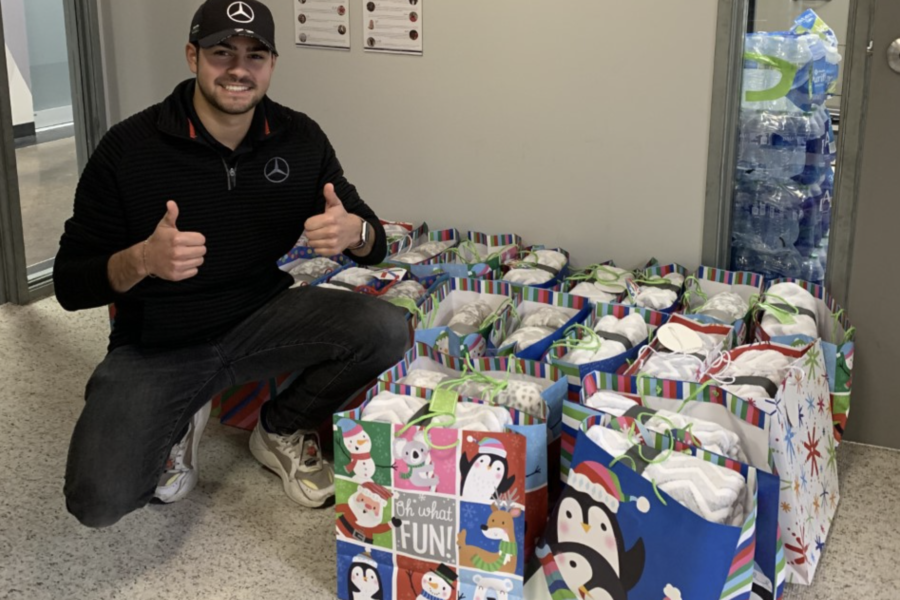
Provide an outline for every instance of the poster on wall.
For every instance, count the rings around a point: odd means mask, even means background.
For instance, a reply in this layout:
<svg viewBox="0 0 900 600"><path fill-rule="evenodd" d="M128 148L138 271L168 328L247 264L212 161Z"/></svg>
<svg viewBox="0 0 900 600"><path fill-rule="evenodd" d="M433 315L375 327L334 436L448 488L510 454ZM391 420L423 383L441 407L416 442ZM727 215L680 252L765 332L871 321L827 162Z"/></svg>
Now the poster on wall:
<svg viewBox="0 0 900 600"><path fill-rule="evenodd" d="M295 42L298 47L310 47L340 49L350 50L350 33L349 0L293 0L295 11Z"/></svg>
<svg viewBox="0 0 900 600"><path fill-rule="evenodd" d="M375 52L423 55L423 19L422 7L425 0L363 0L363 29L364 51Z"/></svg>

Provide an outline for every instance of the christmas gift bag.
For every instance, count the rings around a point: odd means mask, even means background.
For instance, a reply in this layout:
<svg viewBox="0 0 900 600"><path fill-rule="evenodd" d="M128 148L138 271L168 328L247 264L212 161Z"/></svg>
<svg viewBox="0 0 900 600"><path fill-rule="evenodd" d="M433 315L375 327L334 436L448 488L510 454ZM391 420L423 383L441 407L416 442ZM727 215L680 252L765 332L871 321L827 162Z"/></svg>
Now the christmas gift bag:
<svg viewBox="0 0 900 600"><path fill-rule="evenodd" d="M432 230L425 236L418 237L410 247L405 248L400 252L391 256L387 262L392 264L407 265L421 264L444 263L452 262L452 257L446 252L459 244L460 236L456 229Z"/></svg>
<svg viewBox="0 0 900 600"><path fill-rule="evenodd" d="M298 245L277 262L280 269L291 274L295 281L294 286L315 285L325 280L327 276L349 267L356 266L354 262L346 256L342 254L331 257L320 257L311 248Z"/></svg>
<svg viewBox="0 0 900 600"><path fill-rule="evenodd" d="M781 317L787 321L794 320L799 327L803 320L810 321L806 308L812 309L814 325L805 334L794 329L789 322L785 328L781 323L769 328L775 334L782 333L787 335L771 335L762 324L764 317L761 313L757 318L756 337L758 341L771 341L782 344L801 345L814 341L815 337L822 338L821 346L828 376L836 441L840 443L849 416L854 352L854 338L855 330L845 312L822 286L795 279L779 279L771 282L768 288L793 283L809 293L813 297L812 307L799 306L802 302L782 307ZM778 305L790 301L780 297L765 298L765 304L776 305L772 316L778 317Z"/></svg>
<svg viewBox="0 0 900 600"><path fill-rule="evenodd" d="M419 243L420 240L427 237L429 230L427 223L423 223L417 227L411 223L392 221L386 221L382 220L386 234L388 247L386 257L392 257L405 251Z"/></svg>
<svg viewBox="0 0 900 600"><path fill-rule="evenodd" d="M559 248L546 248L540 244L522 249L516 258L504 264L501 268L501 279L506 282L518 286L529 286L548 289L558 285L568 275L569 263L569 254L566 250Z"/></svg>
<svg viewBox="0 0 900 600"><path fill-rule="evenodd" d="M456 278L485 279L492 280L497 278L498 271L492 268L486 263L465 264L451 263L432 263L434 264L416 265L409 265L409 270L414 276L423 277L445 274L450 278Z"/></svg>
<svg viewBox="0 0 900 600"><path fill-rule="evenodd" d="M561 284L560 291L586 297L594 304L620 302L625 296L627 289L626 280L634 277L633 272L628 270L616 267L613 261L608 261L603 263L595 264L571 273Z"/></svg>
<svg viewBox="0 0 900 600"><path fill-rule="evenodd" d="M688 270L675 263L667 265L658 265L647 267L642 274L627 282L627 297L622 302L626 304L631 304L671 314L677 311L679 307L684 288L684 283L689 274Z"/></svg>
<svg viewBox="0 0 900 600"><path fill-rule="evenodd" d="M470 355L481 356L486 352L487 339L495 323L504 312L514 306L518 296L511 286L502 282L468 279L451 279L440 285L424 302L412 320L416 341L425 343L453 356L461 356L464 348Z"/></svg>
<svg viewBox="0 0 900 600"><path fill-rule="evenodd" d="M508 592L508 598L522 599L524 564L541 533L547 514L546 471L546 423L520 412L473 402L459 402L455 395L421 389L421 396L406 396L396 387L386 390L371 389L367 402L355 410L335 415L336 526L338 549L338 597L349 600L364 587L371 597L403 599L472 597L479 585L498 586ZM355 562L362 565L358 571L363 575L354 581L351 570ZM494 421L490 426L476 411L485 411Z"/></svg>
<svg viewBox="0 0 900 600"><path fill-rule="evenodd" d="M478 232L470 231L467 235L467 239L461 242L455 253L459 262L466 264L487 263L493 270L499 270L501 265L515 259L519 253L519 249L522 245L522 238L516 234L502 234L490 235Z"/></svg>
<svg viewBox="0 0 900 600"><path fill-rule="evenodd" d="M498 355L511 355L532 360L542 360L552 343L562 338L567 328L574 324L583 322L590 313L591 307L589 301L583 297L570 295L534 287L525 287L520 289L520 298L514 309L502 314L490 334L489 341L494 353Z"/></svg>
<svg viewBox="0 0 900 600"><path fill-rule="evenodd" d="M732 324L741 334L738 340L740 344L747 342L749 331L745 323L751 304L763 292L765 281L761 275L748 272L736 272L701 266L694 276L688 278L683 303L685 316L706 323L723 323Z"/></svg>
<svg viewBox="0 0 900 600"><path fill-rule="evenodd" d="M600 598L624 599L631 598L749 598L752 586L757 504L757 470L731 461L724 463L702 451L687 457L678 445L657 446L671 441L659 436L649 446L639 441L614 457L605 441L608 430L589 418L580 429L567 485L553 511L537 553L541 568L525 589L529 600ZM690 552L679 551L682 540L690 540ZM684 499L692 496L701 500L689 505Z"/></svg>
<svg viewBox="0 0 900 600"><path fill-rule="evenodd" d="M558 367L566 374L569 384L569 400L578 401L583 378L593 371L617 372L629 362L634 360L642 348L648 343L656 329L668 321L670 315L640 307L606 303L595 305L583 326L575 325L568 327L563 338L553 343L546 356L548 362Z"/></svg>

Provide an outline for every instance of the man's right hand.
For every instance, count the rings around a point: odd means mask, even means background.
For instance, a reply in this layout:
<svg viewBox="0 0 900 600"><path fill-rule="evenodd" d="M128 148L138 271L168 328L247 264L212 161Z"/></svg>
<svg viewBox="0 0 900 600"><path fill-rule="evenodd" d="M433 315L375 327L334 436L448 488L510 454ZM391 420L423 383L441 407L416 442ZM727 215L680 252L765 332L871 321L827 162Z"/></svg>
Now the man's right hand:
<svg viewBox="0 0 900 600"><path fill-rule="evenodd" d="M182 281L196 276L206 254L205 237L200 233L179 231L176 223L180 212L176 202L169 200L167 204L167 211L154 232L147 240L143 255L144 265L148 275L171 281Z"/></svg>

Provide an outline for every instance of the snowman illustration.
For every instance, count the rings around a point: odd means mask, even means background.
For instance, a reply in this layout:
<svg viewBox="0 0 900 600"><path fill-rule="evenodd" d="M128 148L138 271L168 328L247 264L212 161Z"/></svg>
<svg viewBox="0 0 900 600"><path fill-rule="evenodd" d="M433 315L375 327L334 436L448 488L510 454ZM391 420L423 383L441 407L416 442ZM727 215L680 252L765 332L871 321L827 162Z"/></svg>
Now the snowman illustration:
<svg viewBox="0 0 900 600"><path fill-rule="evenodd" d="M348 582L349 600L384 600L384 592L381 579L376 562L368 552L357 555L353 560L348 573Z"/></svg>
<svg viewBox="0 0 900 600"><path fill-rule="evenodd" d="M440 564L438 568L427 573L422 577L421 584L421 591L417 593L416 600L454 600L455 594L454 585L458 577L456 573L444 564ZM411 571L407 571L411 587L414 593L416 591Z"/></svg>
<svg viewBox="0 0 900 600"><path fill-rule="evenodd" d="M363 429L361 425L357 422L344 418L337 423L337 427L342 431L343 443L349 455L349 461L345 468L346 472L355 481L361 483L372 480L376 470L376 465L372 455L372 442L370 437Z"/></svg>

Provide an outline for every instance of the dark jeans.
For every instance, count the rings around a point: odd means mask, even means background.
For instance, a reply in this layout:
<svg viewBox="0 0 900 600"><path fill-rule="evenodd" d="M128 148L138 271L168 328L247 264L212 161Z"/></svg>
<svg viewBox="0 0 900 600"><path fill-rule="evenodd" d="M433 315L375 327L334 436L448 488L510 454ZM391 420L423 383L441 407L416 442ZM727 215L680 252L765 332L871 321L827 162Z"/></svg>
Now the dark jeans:
<svg viewBox="0 0 900 600"><path fill-rule="evenodd" d="M285 291L216 341L178 349L151 349L127 345L111 351L97 368L86 387L86 404L72 436L66 472L65 493L69 511L88 527L110 526L128 513L146 505L152 497L170 451L194 414L217 393L231 386L300 370L300 377L267 408L267 424L282 433L317 428L356 391L401 359L410 339L404 310L373 297L336 290L305 287Z"/></svg>

